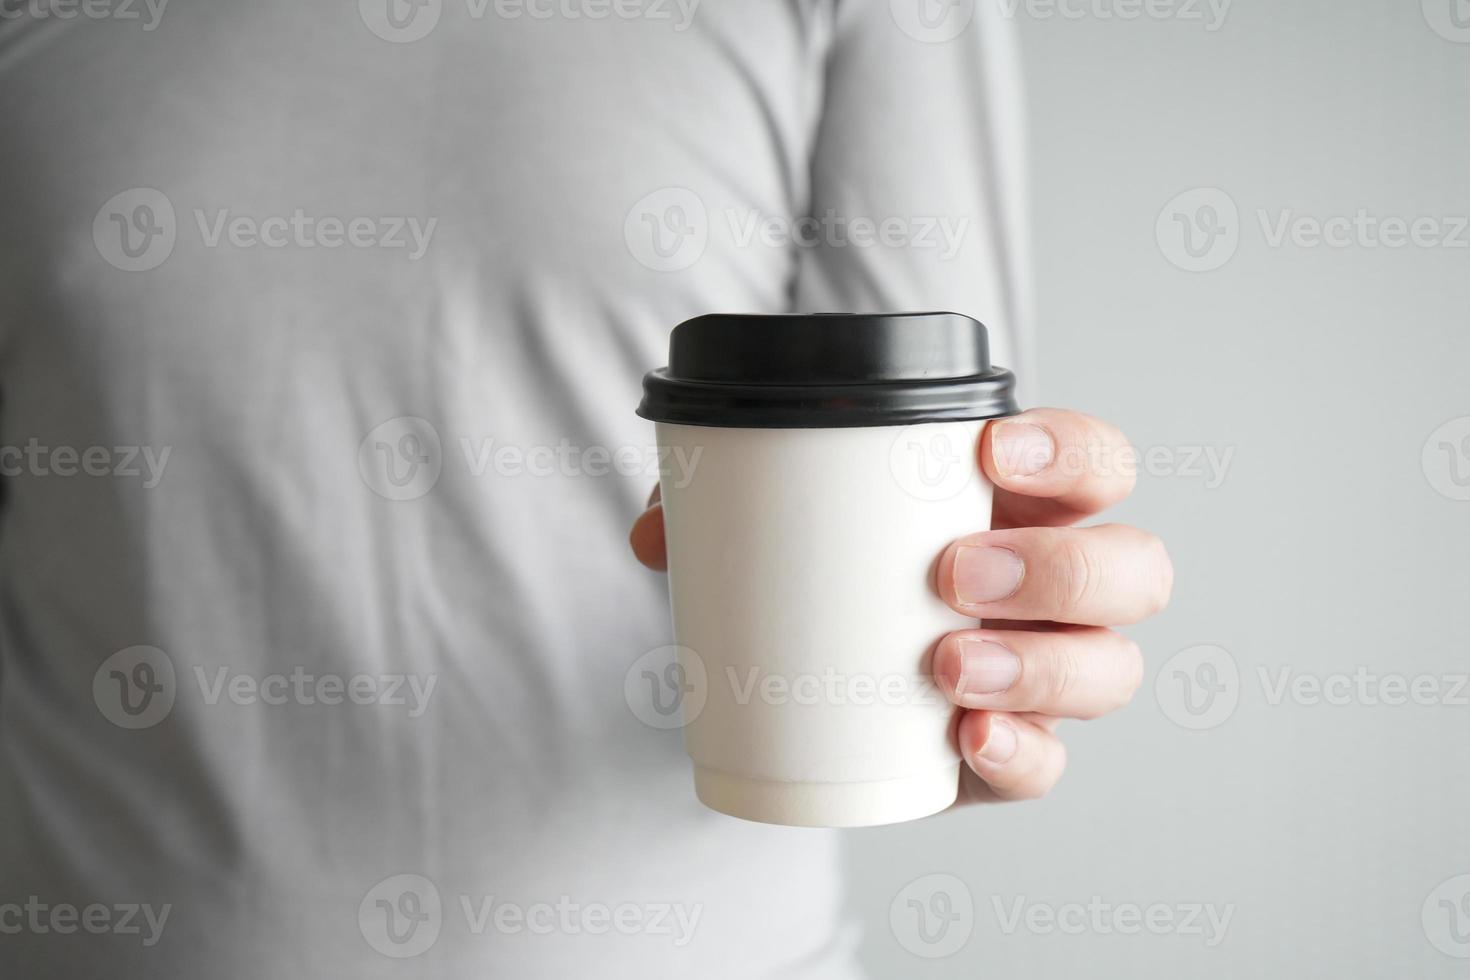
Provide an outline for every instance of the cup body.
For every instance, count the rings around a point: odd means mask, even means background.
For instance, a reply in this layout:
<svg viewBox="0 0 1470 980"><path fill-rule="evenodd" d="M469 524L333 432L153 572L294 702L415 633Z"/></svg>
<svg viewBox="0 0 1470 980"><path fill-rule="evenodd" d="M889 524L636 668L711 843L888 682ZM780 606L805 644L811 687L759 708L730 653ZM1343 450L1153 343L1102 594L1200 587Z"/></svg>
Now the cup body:
<svg viewBox="0 0 1470 980"><path fill-rule="evenodd" d="M682 461L661 480L675 636L684 675L693 693L683 698L685 746L695 765L695 792L711 808L745 819L800 826L863 826L910 820L948 808L957 796L961 764L954 738L955 709L931 679L934 645L947 632L976 625L941 602L934 586L937 560L952 539L990 526L991 487L978 468L976 447L983 420L838 428L727 428L659 422L659 446Z"/></svg>

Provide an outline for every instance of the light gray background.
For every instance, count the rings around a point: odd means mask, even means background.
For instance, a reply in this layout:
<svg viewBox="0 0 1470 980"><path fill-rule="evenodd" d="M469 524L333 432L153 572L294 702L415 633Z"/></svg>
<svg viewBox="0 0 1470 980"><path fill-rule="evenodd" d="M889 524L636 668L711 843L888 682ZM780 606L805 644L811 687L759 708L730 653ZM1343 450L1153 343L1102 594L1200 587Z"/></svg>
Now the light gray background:
<svg viewBox="0 0 1470 980"><path fill-rule="evenodd" d="M1449 911L1438 898L1464 899L1463 882L1425 900L1445 880L1470 872L1470 693L1459 691L1459 705L1303 704L1289 696L1273 706L1259 671L1323 677L1364 667L1377 675L1434 676L1445 694L1468 669L1470 503L1447 498L1452 462L1470 475L1470 457L1424 444L1443 422L1469 415L1470 248L1461 248L1271 247L1258 215L1418 217L1470 215L1470 44L1438 35L1417 2L1254 2L1234 4L1217 32L1183 19L1038 18L1019 8L1031 111L1042 402L1087 410L1121 424L1138 446L1234 450L1222 485L1186 473L1142 477L1133 499L1109 516L1156 530L1169 542L1178 577L1171 609L1133 632L1145 649L1149 675L1130 709L1103 721L1065 725L1070 771L1049 799L846 835L869 968L881 977L1198 976L1460 977L1470 975L1468 948L1446 943ZM1210 949L1203 936L1003 931L993 902L1059 907L1098 898L1107 903L1234 906L1225 940ZM913 955L890 928L890 908L917 866L957 875L973 899L972 935L958 954L934 960ZM1156 217L1174 196L1199 186L1223 190L1239 209L1238 251L1218 270L1188 273L1170 263L1155 236ZM1236 711L1216 727L1192 731L1170 721L1180 702L1156 696L1154 681L1172 654L1203 643L1224 646L1239 668ZM1470 940L1470 901L1457 925Z"/></svg>

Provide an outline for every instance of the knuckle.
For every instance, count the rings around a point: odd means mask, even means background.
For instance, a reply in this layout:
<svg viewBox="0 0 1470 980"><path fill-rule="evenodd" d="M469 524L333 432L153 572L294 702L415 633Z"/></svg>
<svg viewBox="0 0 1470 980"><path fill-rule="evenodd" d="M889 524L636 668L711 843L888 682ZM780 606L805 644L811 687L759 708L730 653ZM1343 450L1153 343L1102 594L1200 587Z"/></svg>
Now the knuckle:
<svg viewBox="0 0 1470 980"><path fill-rule="evenodd" d="M1075 693L1082 674L1078 652L1062 644L1055 645L1044 660L1045 665L1039 683L1038 702L1050 706L1065 706Z"/></svg>
<svg viewBox="0 0 1470 980"><path fill-rule="evenodd" d="M1023 740L1021 751L1026 753L1026 762L1003 776L1004 781L999 785L992 781L992 788L1006 799L1019 801L1039 799L1047 795L1059 781L1066 764L1066 753L1064 744L1052 734L1032 729L1018 733Z"/></svg>
<svg viewBox="0 0 1470 980"><path fill-rule="evenodd" d="M1065 536L1060 539L1061 545L1057 552L1057 560L1055 582L1055 599L1057 607L1063 617L1076 613L1089 607L1101 588L1106 574L1103 564L1079 537Z"/></svg>
<svg viewBox="0 0 1470 980"><path fill-rule="evenodd" d="M1066 768L1066 749L1061 741L1053 737L1048 739L1046 746L1041 752L1036 765L1020 788L1020 799L1039 799L1045 797L1057 785Z"/></svg>

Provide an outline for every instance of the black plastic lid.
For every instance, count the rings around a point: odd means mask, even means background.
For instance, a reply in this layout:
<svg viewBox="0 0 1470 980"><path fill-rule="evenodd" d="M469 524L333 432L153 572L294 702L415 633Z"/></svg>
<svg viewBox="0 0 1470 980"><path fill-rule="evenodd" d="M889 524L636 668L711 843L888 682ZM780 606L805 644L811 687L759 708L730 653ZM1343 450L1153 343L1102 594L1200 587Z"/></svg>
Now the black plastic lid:
<svg viewBox="0 0 1470 980"><path fill-rule="evenodd" d="M926 422L992 418L1016 413L1013 374L990 364L986 327L971 317L947 312L880 314L709 314L682 322L671 332L669 366L647 373L638 415L654 421L722 427L775 428L814 428L901 425Z"/></svg>

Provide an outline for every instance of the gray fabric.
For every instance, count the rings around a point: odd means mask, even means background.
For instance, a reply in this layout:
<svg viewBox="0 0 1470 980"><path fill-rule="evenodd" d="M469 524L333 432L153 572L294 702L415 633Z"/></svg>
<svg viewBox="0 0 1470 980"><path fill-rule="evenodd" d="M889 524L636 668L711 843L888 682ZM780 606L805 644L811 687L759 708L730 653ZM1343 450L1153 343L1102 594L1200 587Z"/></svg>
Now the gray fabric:
<svg viewBox="0 0 1470 980"><path fill-rule="evenodd" d="M906 34L889 3L752 1L641 5L644 16L593 18L597 3L562 3L548 19L466 0L316 4L270 0L121 5L104 17L33 4L0 21L0 446L7 447L0 583L0 957L22 976L846 976L853 970L836 834L749 825L700 808L676 732L644 724L624 693L629 665L669 641L664 580L632 562L625 536L654 480L651 427L634 416L641 372L663 362L667 329L702 310L959 308L993 325L998 362L1012 364L1025 284L1001 250L1017 242L1019 169L1006 39L980 4L964 34L943 44ZM750 207L766 214L964 219L958 248L740 242ZM692 937L569 926L472 928L489 897L496 903L697 913ZM405 881L431 915L422 878L442 902L426 949L373 943ZM704 208L706 247L687 268L652 249L644 212L665 231L701 220L688 195ZM293 670L316 678L391 677L357 693L410 703L330 704L292 687ZM59 933L54 908L95 904L97 933ZM155 943L141 911L126 932L118 904L169 910Z"/></svg>

